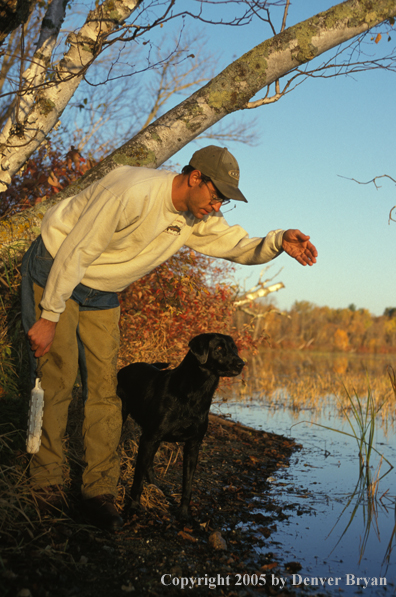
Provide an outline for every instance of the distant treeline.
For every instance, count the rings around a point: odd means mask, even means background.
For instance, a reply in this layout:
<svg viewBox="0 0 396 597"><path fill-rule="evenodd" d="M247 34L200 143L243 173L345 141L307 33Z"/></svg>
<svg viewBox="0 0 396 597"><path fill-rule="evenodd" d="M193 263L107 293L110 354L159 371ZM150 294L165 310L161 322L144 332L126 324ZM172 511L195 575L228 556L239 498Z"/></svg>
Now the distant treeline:
<svg viewBox="0 0 396 597"><path fill-rule="evenodd" d="M319 307L307 301L296 302L289 311L282 312L272 305L257 306L256 332L255 336L266 336L269 344L280 348L309 349L332 351L378 353L396 352L396 308L387 308L382 316L374 316L366 309L358 309L353 305L343 309L333 309L329 307ZM238 323L242 323L240 318Z"/></svg>

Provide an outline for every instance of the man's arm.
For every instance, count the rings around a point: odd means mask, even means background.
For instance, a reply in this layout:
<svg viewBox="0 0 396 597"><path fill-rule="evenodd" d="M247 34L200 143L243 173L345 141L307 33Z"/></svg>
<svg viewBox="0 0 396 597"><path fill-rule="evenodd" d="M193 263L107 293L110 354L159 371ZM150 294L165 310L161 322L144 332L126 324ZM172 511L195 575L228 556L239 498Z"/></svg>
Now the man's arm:
<svg viewBox="0 0 396 597"><path fill-rule="evenodd" d="M220 212L206 218L193 226L193 233L185 243L185 245L199 252L212 257L226 259L242 265L254 265L266 263L277 257L282 250L282 241L284 230L272 230L264 237L250 237L246 230L237 224L232 226L228 224Z"/></svg>
<svg viewBox="0 0 396 597"><path fill-rule="evenodd" d="M40 318L27 333L31 348L35 353L36 358L43 356L49 351L55 336L56 323L43 318Z"/></svg>
<svg viewBox="0 0 396 597"><path fill-rule="evenodd" d="M251 265L262 264L270 261L284 251L303 265L314 265L318 252L307 236L297 229L281 230L270 231L265 238L249 237L248 233L239 225L229 226L221 213L217 213L193 226L193 233L185 244L191 248L209 256L226 259L244 265Z"/></svg>
<svg viewBox="0 0 396 597"><path fill-rule="evenodd" d="M310 241L310 237L304 234L299 229L288 229L283 233L282 247L285 252L303 265L308 265L312 266L316 262L316 258L318 255L316 248Z"/></svg>

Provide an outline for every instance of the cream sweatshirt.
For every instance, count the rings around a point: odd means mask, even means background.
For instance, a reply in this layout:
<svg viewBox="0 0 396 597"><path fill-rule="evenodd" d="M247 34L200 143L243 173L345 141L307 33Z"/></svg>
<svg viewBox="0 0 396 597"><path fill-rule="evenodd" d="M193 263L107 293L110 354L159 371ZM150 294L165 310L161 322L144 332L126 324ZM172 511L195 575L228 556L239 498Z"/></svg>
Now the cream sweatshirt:
<svg viewBox="0 0 396 597"><path fill-rule="evenodd" d="M103 291L120 292L133 282L142 277L173 255L184 245L206 255L248 265L268 262L281 252L283 230L270 231L265 238L250 238L245 230L237 225L229 226L220 212L214 212L199 221L189 212L177 212L172 201L172 184L175 174L167 171L121 166L74 196L61 201L47 212L42 222L41 233L45 245L54 260L41 302L43 318L56 322L65 308L65 302L80 282L91 288Z"/></svg>

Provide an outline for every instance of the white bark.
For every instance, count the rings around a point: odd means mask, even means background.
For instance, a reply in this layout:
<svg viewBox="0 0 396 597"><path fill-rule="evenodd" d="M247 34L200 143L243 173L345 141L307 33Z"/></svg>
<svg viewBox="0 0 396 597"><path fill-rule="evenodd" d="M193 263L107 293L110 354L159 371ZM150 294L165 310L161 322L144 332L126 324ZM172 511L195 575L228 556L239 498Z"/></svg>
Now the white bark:
<svg viewBox="0 0 396 597"><path fill-rule="evenodd" d="M64 15L66 4L63 0L52 0L43 23L48 23L49 18L53 26L42 29L37 48L30 66L23 75L23 84L20 93L20 103L7 122L0 136L0 192L6 190L13 176L42 142L56 124L82 79L84 71L98 52L102 37L115 29L138 7L142 0L114 0L110 3L104 2L89 14L85 23L78 33L71 33L66 42L71 46L60 62L56 65L52 84L43 85L50 60Z"/></svg>
<svg viewBox="0 0 396 597"><path fill-rule="evenodd" d="M266 287L263 287L253 292L248 293L241 299L233 302L234 306L239 307L253 302L259 298L263 298L267 296L271 293L279 290L285 287L283 283L279 282Z"/></svg>

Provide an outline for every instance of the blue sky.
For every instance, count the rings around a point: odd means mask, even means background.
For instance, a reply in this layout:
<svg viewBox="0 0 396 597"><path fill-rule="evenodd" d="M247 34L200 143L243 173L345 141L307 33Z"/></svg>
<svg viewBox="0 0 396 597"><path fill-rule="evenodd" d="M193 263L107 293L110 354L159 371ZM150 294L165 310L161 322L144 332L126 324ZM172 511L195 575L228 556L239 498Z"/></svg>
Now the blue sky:
<svg viewBox="0 0 396 597"><path fill-rule="evenodd" d="M380 191L372 185L360 185L346 178L366 181L385 173L396 178L394 114L396 74L381 69L345 77L309 80L278 102L249 112L248 117L254 117L260 141L255 147L235 144L229 147L239 161L241 172L240 186L250 203L240 203L225 216L230 224L240 223L252 236L263 236L270 230L278 228L298 228L310 235L319 252L318 263L312 267L303 267L283 254L274 263L268 274L272 276L283 266L278 278L286 287L275 295L278 308L289 309L297 299L335 308L344 308L353 303L359 308L366 308L375 315L381 315L386 307L396 306L394 275L396 223L387 224L389 211L396 203L396 188L392 181L383 179ZM269 29L258 23L245 28L205 27L211 41L211 50L219 54L219 71L232 60L270 36ZM332 6L334 2L297 0L290 8L288 26ZM237 278L247 289L256 283L262 267L238 267ZM208 142L192 142L175 156L173 161L187 164L193 151ZM370 51L385 52L396 38L396 30L390 43L383 39L378 45L372 44Z"/></svg>

